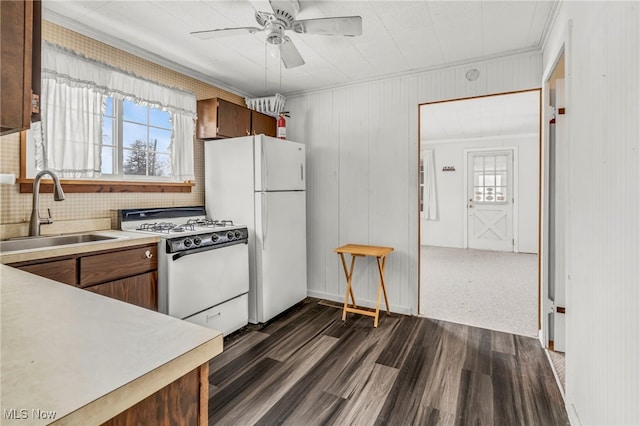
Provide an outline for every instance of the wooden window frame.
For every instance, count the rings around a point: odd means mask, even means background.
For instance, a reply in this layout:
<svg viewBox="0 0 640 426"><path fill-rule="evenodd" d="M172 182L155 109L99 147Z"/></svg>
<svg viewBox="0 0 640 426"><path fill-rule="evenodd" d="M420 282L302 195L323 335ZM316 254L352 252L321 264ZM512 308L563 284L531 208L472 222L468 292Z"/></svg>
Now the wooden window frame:
<svg viewBox="0 0 640 426"><path fill-rule="evenodd" d="M130 181L89 180L59 179L65 193L134 193L138 192L165 193L190 193L195 185L193 181L177 182ZM33 193L33 178L26 178L26 131L20 132L20 176L16 181L19 185L19 193ZM52 180L49 179L41 181L40 192L53 193L53 185Z"/></svg>

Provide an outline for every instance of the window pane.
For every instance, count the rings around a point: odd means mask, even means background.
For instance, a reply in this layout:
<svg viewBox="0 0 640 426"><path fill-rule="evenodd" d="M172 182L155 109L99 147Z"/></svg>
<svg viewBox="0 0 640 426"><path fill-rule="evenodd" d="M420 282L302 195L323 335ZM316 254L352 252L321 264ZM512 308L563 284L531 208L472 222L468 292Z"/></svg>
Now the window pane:
<svg viewBox="0 0 640 426"><path fill-rule="evenodd" d="M171 127L169 112L154 108L149 108L149 125L154 126L160 127L166 129L170 129Z"/></svg>
<svg viewBox="0 0 640 426"><path fill-rule="evenodd" d="M147 127L143 125L125 122L123 124L123 148L147 149Z"/></svg>
<svg viewBox="0 0 640 426"><path fill-rule="evenodd" d="M170 164L170 158L168 154L153 153L149 153L150 164L149 165L149 175L156 176L169 176Z"/></svg>
<svg viewBox="0 0 640 426"><path fill-rule="evenodd" d="M110 147L104 147L103 145L101 153L101 172L104 174L114 174L114 148Z"/></svg>
<svg viewBox="0 0 640 426"><path fill-rule="evenodd" d="M483 186L484 184L484 175L481 173L475 173L474 178L474 185L479 186Z"/></svg>
<svg viewBox="0 0 640 426"><path fill-rule="evenodd" d="M495 185L495 176L492 174L486 174L485 177L485 185L487 186L491 186Z"/></svg>
<svg viewBox="0 0 640 426"><path fill-rule="evenodd" d="M123 165L124 173L130 175L147 175L147 152L143 150L131 149L124 149L124 163Z"/></svg>
<svg viewBox="0 0 640 426"><path fill-rule="evenodd" d="M114 145L113 132L114 119L107 117L103 117L102 130L102 145Z"/></svg>
<svg viewBox="0 0 640 426"><path fill-rule="evenodd" d="M147 124L148 120L148 107L144 106L136 105L134 102L125 100L123 103L123 120L130 121L138 123Z"/></svg>
<svg viewBox="0 0 640 426"><path fill-rule="evenodd" d="M474 156L474 171L482 171L484 168L484 157L480 156L476 156L475 158Z"/></svg>
<svg viewBox="0 0 640 426"><path fill-rule="evenodd" d="M485 156L485 171L494 171L495 169L495 156Z"/></svg>
<svg viewBox="0 0 640 426"><path fill-rule="evenodd" d="M106 105L106 107L104 115L112 117L114 116L113 107L113 99L112 97L108 97L105 103Z"/></svg>
<svg viewBox="0 0 640 426"><path fill-rule="evenodd" d="M496 170L501 171L506 171L507 169L507 155L501 155L496 157Z"/></svg>
<svg viewBox="0 0 640 426"><path fill-rule="evenodd" d="M171 131L150 127L149 130L149 150L168 153L171 140Z"/></svg>

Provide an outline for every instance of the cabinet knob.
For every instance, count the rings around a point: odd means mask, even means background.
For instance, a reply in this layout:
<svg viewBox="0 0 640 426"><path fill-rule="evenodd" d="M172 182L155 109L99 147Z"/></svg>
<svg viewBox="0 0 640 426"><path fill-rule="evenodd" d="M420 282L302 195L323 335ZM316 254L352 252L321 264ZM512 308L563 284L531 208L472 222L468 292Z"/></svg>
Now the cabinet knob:
<svg viewBox="0 0 640 426"><path fill-rule="evenodd" d="M145 253L145 255L147 259L151 259L153 256L153 255L148 249Z"/></svg>

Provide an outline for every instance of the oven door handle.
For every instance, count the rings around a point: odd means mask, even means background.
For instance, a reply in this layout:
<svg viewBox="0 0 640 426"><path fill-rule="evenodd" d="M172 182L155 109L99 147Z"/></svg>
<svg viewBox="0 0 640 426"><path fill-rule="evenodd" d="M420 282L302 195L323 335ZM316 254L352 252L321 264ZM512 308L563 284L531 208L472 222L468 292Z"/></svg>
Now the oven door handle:
<svg viewBox="0 0 640 426"><path fill-rule="evenodd" d="M171 258L173 261L177 261L179 259L188 255L195 254L208 251L239 244L246 244L249 242L246 240L239 240L220 244L213 246L199 247L174 253Z"/></svg>

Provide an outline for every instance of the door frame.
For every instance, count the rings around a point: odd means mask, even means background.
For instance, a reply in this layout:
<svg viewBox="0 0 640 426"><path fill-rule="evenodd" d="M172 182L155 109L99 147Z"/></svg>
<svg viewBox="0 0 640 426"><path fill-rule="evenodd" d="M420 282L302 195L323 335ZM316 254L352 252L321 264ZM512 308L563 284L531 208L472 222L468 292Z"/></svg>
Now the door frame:
<svg viewBox="0 0 640 426"><path fill-rule="evenodd" d="M420 195L420 155L422 143L420 137L421 133L420 126L420 121L421 107L424 105L455 101L466 100L491 96L495 96L534 91L538 93L539 122L538 143L539 161L538 196L538 272L537 276L538 290L538 328L540 331L543 325L541 320L542 294L542 264L541 260L543 253L542 246L543 206L542 202L543 198L543 139L544 124L543 105L543 98L545 94L543 87L537 87L535 88L495 93L477 96L472 96L435 101L422 102L418 103L417 114L418 114L417 155L417 183L416 190L418 194L416 206L418 223L417 230L418 261L417 288L417 315L422 315L421 298L421 239L421 215L419 193Z"/></svg>
<svg viewBox="0 0 640 426"><path fill-rule="evenodd" d="M541 134L542 139L541 148L541 183L540 201L539 248L540 252L539 261L539 340L543 348L552 349L553 344L550 345L550 322L548 316L554 312L554 303L549 298L549 257L554 254L550 246L550 240L549 217L551 213L549 208L550 186L550 161L549 154L550 148L549 133L550 129L549 120L553 114L551 109L549 96L551 87L551 81L561 60L564 60L565 103L569 97L571 76L569 59L572 27L572 23L570 19L565 29L564 36L555 52L555 57L543 74L543 84L541 96L542 119ZM569 247L565 245L565 274L570 275ZM571 151L571 145L569 129L569 116L567 116L567 124L566 144ZM567 205L567 211L554 213L565 215L565 223L570 223L570 211ZM565 287L565 299L566 305L570 305L568 291ZM566 227L563 238L568 239L570 229ZM570 173L567 184L570 192L571 185ZM569 165L565 164L560 167L567 171ZM565 321L565 340L567 325ZM559 168L557 163L555 169Z"/></svg>
<svg viewBox="0 0 640 426"><path fill-rule="evenodd" d="M511 172L512 176L512 213L513 253L519 253L518 236L518 205L519 199L517 190L518 182L518 146L493 146L495 147L471 148L467 148L463 149L463 160L464 168L463 177L464 181L463 196L464 194L463 202L465 207L463 210L463 248L469 249L468 232L468 215L467 206L468 202L467 198L469 190L468 186L468 154L476 152L512 151L512 168Z"/></svg>

